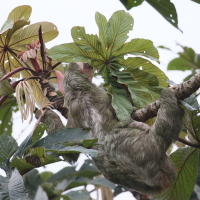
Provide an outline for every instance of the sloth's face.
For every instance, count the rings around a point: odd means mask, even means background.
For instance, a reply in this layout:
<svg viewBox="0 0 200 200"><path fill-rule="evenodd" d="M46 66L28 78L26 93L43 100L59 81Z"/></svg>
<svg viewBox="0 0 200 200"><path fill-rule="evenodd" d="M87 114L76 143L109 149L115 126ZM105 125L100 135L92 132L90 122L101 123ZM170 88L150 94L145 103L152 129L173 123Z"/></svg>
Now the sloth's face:
<svg viewBox="0 0 200 200"><path fill-rule="evenodd" d="M78 62L77 63L77 64L79 67L81 73L87 78L88 78L89 81L92 82L92 79L94 75L94 71L93 67L91 67L88 63Z"/></svg>

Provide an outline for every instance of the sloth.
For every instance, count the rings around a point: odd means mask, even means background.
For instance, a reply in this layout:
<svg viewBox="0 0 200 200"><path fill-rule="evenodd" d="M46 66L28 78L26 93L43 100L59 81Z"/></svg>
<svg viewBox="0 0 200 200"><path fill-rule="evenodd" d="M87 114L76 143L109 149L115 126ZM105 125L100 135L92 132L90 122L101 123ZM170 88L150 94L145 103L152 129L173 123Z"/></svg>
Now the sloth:
<svg viewBox="0 0 200 200"><path fill-rule="evenodd" d="M103 143L94 147L98 152L97 157L93 158L95 164L105 178L112 182L125 187L129 190L151 195L159 194L167 190L176 178L176 170L174 165L166 153L171 144L177 140L182 127L182 122L184 111L179 106L172 87L163 90L160 97L161 101L161 105L158 111L156 122L151 127L145 123L135 121L130 119L120 122L117 118L115 111L112 106L111 102L112 100L105 90L98 87L91 82L94 75L94 69L87 63L78 62L69 64L65 73L63 81L64 95L64 102L69 111L67 128L82 128L91 127L90 138L97 138Z"/></svg>

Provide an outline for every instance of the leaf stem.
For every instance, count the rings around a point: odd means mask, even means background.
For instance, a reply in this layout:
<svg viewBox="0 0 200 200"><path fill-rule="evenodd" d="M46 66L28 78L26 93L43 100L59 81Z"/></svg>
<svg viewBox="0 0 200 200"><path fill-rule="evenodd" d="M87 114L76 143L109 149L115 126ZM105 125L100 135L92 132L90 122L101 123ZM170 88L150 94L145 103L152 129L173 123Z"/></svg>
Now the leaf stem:
<svg viewBox="0 0 200 200"><path fill-rule="evenodd" d="M185 140L181 138L179 138L178 141L189 146L196 148L200 148L200 144L195 144Z"/></svg>
<svg viewBox="0 0 200 200"><path fill-rule="evenodd" d="M43 116L44 116L48 109L45 109L38 119L36 123L33 128L34 131L35 129L39 124L40 123Z"/></svg>

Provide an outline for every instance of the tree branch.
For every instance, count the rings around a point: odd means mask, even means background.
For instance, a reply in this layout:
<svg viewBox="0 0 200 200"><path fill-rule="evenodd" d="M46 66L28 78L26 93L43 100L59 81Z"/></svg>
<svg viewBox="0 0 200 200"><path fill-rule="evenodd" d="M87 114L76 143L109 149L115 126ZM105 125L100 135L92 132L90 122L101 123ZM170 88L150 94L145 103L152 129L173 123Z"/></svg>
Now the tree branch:
<svg viewBox="0 0 200 200"><path fill-rule="evenodd" d="M183 83L178 87L175 90L176 98L179 100L183 100L188 97L196 91L200 86L200 71L198 71L197 74L192 77L187 81ZM160 107L160 99L157 100L146 107L133 112L131 116L133 120L144 122L151 118L156 117L157 115L158 110Z"/></svg>
<svg viewBox="0 0 200 200"><path fill-rule="evenodd" d="M65 106L64 108L64 97L62 96L58 96L56 92L55 93L55 89L54 87L50 85L49 81L46 79L42 79L44 80L40 81L40 84L43 92L49 100L51 102L56 102L53 105L55 109L59 111L67 120L68 116L68 110Z"/></svg>
<svg viewBox="0 0 200 200"><path fill-rule="evenodd" d="M179 138L178 141L189 146L196 148L200 148L200 144L195 144L185 140L181 138Z"/></svg>

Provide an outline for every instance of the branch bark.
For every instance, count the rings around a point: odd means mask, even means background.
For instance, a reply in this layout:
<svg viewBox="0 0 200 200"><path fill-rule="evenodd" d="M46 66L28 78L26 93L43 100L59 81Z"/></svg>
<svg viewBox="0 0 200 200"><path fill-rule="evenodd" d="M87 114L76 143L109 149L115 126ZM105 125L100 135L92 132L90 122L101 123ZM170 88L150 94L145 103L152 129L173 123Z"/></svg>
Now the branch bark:
<svg viewBox="0 0 200 200"><path fill-rule="evenodd" d="M187 81L181 84L180 85L180 86L175 89L176 97L179 100L183 100L188 97L196 91L200 86L200 71L198 71L197 74L192 77ZM160 99L157 100L146 107L133 112L131 116L133 120L144 122L151 118L156 117L157 115L158 110L160 107Z"/></svg>
<svg viewBox="0 0 200 200"><path fill-rule="evenodd" d="M44 81L40 81L41 86L44 93L50 101L51 102L55 102L54 107L56 109L67 119L68 117L68 110L67 108L63 106L64 102L64 97L57 96L54 87L52 87L47 79L42 80ZM183 100L188 97L196 91L200 86L200 71L198 71L197 74L192 77L187 81L183 83L178 87L175 90L176 95L177 99L182 100ZM144 122L151 118L156 117L158 111L160 107L160 99L159 99L152 103L148 106L138 110L132 113L131 118L137 121Z"/></svg>
<svg viewBox="0 0 200 200"><path fill-rule="evenodd" d="M54 102L53 107L54 105L54 108L60 112L67 120L68 117L68 110L65 106L64 108L64 96L58 96L56 92L55 93L55 89L51 84L50 86L49 80L45 79L44 78L41 82L40 80L40 84L43 92L49 100L50 102Z"/></svg>

